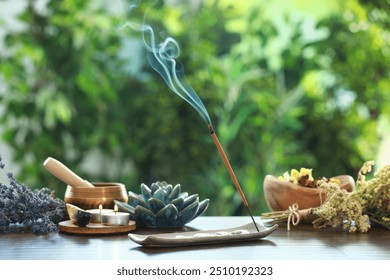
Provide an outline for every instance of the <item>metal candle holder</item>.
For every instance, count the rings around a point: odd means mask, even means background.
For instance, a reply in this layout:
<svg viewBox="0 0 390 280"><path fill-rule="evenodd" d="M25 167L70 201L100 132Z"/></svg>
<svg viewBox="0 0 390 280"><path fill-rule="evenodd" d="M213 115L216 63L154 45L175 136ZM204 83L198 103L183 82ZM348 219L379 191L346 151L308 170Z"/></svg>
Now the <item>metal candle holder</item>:
<svg viewBox="0 0 390 280"><path fill-rule="evenodd" d="M112 212L114 213L110 213L102 214L102 223L103 225L112 226L124 226L129 224L130 216L130 214L129 213L119 212Z"/></svg>

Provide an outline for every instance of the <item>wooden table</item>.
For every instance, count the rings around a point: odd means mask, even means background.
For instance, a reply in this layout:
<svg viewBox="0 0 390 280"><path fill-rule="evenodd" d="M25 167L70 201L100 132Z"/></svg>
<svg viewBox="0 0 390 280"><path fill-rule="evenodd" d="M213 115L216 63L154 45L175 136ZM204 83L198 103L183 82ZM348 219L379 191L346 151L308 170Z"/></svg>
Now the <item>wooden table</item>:
<svg viewBox="0 0 390 280"><path fill-rule="evenodd" d="M285 226L281 226L274 232L266 238L256 241L249 241L236 244L201 245L186 247L162 248L149 248L143 247L131 241L126 234L103 236L87 236L73 235L55 232L47 235L19 234L0 234L0 259L5 260L75 260L79 259L86 260L158 260L162 259L201 260L213 259L222 260L233 260L237 259L244 260L305 260L310 259L319 260L358 259L381 260L390 260L390 231L383 228L373 228L366 234L357 233L353 234L338 230L328 229L314 230L311 225L300 225L293 228L288 233ZM187 226L197 230L208 230L221 229L241 226L251 222L250 217L199 217ZM137 229L134 233L145 234L145 230Z"/></svg>

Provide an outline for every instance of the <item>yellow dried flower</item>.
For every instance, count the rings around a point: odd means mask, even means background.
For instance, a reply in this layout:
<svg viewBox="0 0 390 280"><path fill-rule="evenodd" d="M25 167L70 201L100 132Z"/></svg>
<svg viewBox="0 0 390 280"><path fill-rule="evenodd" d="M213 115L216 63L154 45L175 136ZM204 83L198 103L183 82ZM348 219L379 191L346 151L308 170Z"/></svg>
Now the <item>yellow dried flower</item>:
<svg viewBox="0 0 390 280"><path fill-rule="evenodd" d="M336 178L330 178L330 180L329 178L330 182L334 183L338 185L340 185L340 180Z"/></svg>
<svg viewBox="0 0 390 280"><path fill-rule="evenodd" d="M299 173L300 177L304 176L308 176L309 181L310 180L314 180L314 178L312 176L312 169L305 168L301 168Z"/></svg>
<svg viewBox="0 0 390 280"><path fill-rule="evenodd" d="M312 173L312 169L302 167L299 171L296 169L291 169L290 172L284 172L283 175L278 177L279 180L293 183L294 184L306 187L316 187L317 181L313 179Z"/></svg>
<svg viewBox="0 0 390 280"><path fill-rule="evenodd" d="M287 171L283 173L283 176L279 176L278 179L282 181L286 181L289 182L290 180L290 176L288 172Z"/></svg>
<svg viewBox="0 0 390 280"><path fill-rule="evenodd" d="M298 181L300 178L301 177L299 172L297 171L299 170L293 169L292 168L291 173L290 181L294 183L294 184L298 184Z"/></svg>

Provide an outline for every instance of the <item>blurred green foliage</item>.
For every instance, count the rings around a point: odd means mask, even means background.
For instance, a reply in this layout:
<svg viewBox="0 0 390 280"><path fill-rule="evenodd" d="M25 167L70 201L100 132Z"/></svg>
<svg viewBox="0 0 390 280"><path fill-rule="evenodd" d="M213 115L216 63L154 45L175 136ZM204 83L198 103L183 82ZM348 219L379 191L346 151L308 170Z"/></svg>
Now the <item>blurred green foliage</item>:
<svg viewBox="0 0 390 280"><path fill-rule="evenodd" d="M221 142L228 155L254 214L267 210L262 191L262 182L266 174L278 175L292 168L310 167L316 177L343 174L355 176L363 161L375 158L379 141L376 129L379 116L389 117L390 84L388 67L390 63L390 40L387 15L390 8L381 1L335 1L316 18L300 11L306 4L310 9L310 1L303 1L294 9L283 9L281 1L254 1L205 0L201 1L161 1L149 10L147 20L157 30L174 37L179 43L187 78L205 104ZM208 215L243 215L247 214L202 120L190 106L171 92L160 77L148 67L139 34L127 29L117 28L128 20L142 22L144 13L150 3L144 1L136 8L127 13L127 8L102 1L48 0L44 9L38 9L33 1L27 1L23 12L19 17L25 28L18 32L5 27L7 51L0 56L0 80L5 85L0 89L2 138L13 148L14 160L21 168L17 178L32 186L48 185L62 196L65 186L41 167L47 156L56 157L89 181L119 181L125 183L128 189L139 193L139 184L163 180L173 184L181 183L183 190L211 199Z"/></svg>

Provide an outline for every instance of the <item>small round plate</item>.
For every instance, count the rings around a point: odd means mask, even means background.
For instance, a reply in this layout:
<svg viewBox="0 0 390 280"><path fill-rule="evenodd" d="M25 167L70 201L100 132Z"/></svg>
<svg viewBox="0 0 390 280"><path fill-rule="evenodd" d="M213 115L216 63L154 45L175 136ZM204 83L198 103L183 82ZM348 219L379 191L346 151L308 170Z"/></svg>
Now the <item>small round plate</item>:
<svg viewBox="0 0 390 280"><path fill-rule="evenodd" d="M105 235L112 234L127 233L136 229L136 225L135 221L129 221L129 224L125 226L109 226L103 225L99 223L90 223L84 227L80 227L74 224L70 220L59 222L59 231L65 233L85 235Z"/></svg>

